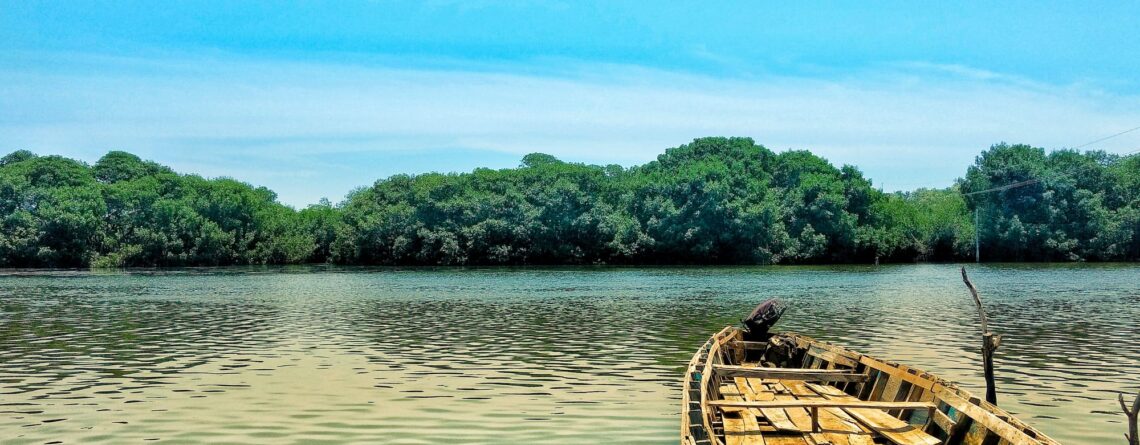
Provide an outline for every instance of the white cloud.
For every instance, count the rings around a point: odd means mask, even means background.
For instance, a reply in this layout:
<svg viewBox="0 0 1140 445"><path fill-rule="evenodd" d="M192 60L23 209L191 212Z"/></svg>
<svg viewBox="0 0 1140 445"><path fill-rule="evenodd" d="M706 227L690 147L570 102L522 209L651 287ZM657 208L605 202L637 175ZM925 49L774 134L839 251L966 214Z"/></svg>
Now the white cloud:
<svg viewBox="0 0 1140 445"><path fill-rule="evenodd" d="M24 55L23 62L0 69L0 151L24 148L93 160L108 149L124 149L209 176L230 175L277 189L286 203L301 204L320 196L341 196L352 185L367 185L389 170L375 169L337 170L336 153L369 153L378 162L418 151L463 149L519 155L536 151L585 162L633 164L650 160L665 149L705 135L747 135L773 149L809 149L837 163L855 163L886 189L947 185L963 172L979 151L998 141L1021 142L1052 148L1077 145L1140 124L1140 97L1107 94L1088 86L1051 86L966 67L905 63L830 79L781 77L753 79L721 79L624 66L553 62L536 75L534 67L463 70L397 69L364 65L252 60L222 56L150 61L82 56L59 60ZM1132 134L1097 145L1119 153L1140 148L1140 135ZM298 178L319 191L301 193Z"/></svg>

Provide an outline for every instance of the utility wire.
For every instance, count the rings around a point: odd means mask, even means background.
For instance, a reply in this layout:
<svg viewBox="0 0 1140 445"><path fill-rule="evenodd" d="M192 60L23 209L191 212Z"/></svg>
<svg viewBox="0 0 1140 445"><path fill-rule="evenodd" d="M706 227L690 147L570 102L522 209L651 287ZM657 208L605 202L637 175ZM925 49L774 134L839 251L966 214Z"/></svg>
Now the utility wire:
<svg viewBox="0 0 1140 445"><path fill-rule="evenodd" d="M1119 136L1125 134L1129 133L1133 131L1140 130L1140 126L1138 126L1133 128L1096 140L1071 148L1076 149L1081 148Z"/></svg>
<svg viewBox="0 0 1140 445"><path fill-rule="evenodd" d="M1040 183L1045 179L1055 179L1061 176L1068 176L1062 172L1057 172L1050 178L1036 178L1009 184L984 190L962 194L964 196L968 196L997 191L1002 191ZM1140 150L1135 150L1133 151L1122 155L1117 159L1125 159L1140 154Z"/></svg>
<svg viewBox="0 0 1140 445"><path fill-rule="evenodd" d="M964 196L969 196L998 191L1002 191L1035 184L1042 182L1041 177L1028 180L1022 181L1001 186L979 191L962 194ZM1132 128L1103 138L1101 138L1072 148L1078 149L1122 135L1133 131L1140 130L1140 126ZM1134 151L1121 155L1119 159L1127 158L1135 155L1140 154L1140 150L1134 150Z"/></svg>
<svg viewBox="0 0 1140 445"><path fill-rule="evenodd" d="M972 192L963 194L963 196L968 196L990 192L1007 190L1024 186L1035 184L1040 182L1042 180L1034 178L1036 179L1032 179L997 187L988 189L980 191Z"/></svg>

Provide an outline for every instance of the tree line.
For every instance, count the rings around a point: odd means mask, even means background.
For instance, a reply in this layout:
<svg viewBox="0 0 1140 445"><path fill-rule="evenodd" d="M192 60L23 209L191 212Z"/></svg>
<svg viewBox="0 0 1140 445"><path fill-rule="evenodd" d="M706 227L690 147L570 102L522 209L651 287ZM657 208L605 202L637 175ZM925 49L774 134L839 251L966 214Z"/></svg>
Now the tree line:
<svg viewBox="0 0 1140 445"><path fill-rule="evenodd" d="M310 263L389 265L654 264L775 264L952 261L972 258L976 230L988 261L1140 261L1140 157L1123 157L1098 151L1046 150L1025 145L996 144L981 154L954 186L884 194L854 166L837 167L807 151L773 152L747 138L713 137L668 149L653 162L628 168L567 163L539 152L525 156L518 168L443 174L395 175L352 192L336 206L326 200L298 211L278 202L273 191L228 178L209 179L185 174L121 151L112 151L92 165L66 158L15 151L0 160L0 267L151 267Z"/></svg>

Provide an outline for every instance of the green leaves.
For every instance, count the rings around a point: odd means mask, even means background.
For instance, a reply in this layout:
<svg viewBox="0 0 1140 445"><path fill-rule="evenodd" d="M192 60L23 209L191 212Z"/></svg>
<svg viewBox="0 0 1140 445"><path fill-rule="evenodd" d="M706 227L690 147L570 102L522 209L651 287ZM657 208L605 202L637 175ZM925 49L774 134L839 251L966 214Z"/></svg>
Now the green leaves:
<svg viewBox="0 0 1140 445"><path fill-rule="evenodd" d="M298 211L280 204L272 191L227 178L209 179L183 174L125 152L110 152L91 167L73 160L18 151L0 159L0 267L77 267L174 266L321 262L398 265L599 264L742 264L957 260L972 257L974 231L979 231L987 260L1140 260L1140 157L1122 158L1100 152L1046 151L1025 145L997 144L981 154L959 184L947 189L884 194L854 166L837 167L805 150L774 153L748 138L702 138L666 151L653 162L629 168L568 163L538 152L524 156L519 168L455 174L396 175L352 192L342 204L323 202ZM1023 182L1023 186L972 195L967 193ZM982 226L974 228L973 211L980 211Z"/></svg>
<svg viewBox="0 0 1140 445"><path fill-rule="evenodd" d="M983 256L990 260L1032 261L1131 260L1140 258L1140 246L1132 216L1140 201L1135 191L1140 171L1136 157L1126 158L1095 151L1081 153L1073 150L1061 150L1046 154L1043 149L1022 145L998 144L985 151L969 169L960 186L965 193L1000 188L994 191L968 196L969 208L980 212L980 231ZM1026 185L1005 189L1000 186L1022 183Z"/></svg>

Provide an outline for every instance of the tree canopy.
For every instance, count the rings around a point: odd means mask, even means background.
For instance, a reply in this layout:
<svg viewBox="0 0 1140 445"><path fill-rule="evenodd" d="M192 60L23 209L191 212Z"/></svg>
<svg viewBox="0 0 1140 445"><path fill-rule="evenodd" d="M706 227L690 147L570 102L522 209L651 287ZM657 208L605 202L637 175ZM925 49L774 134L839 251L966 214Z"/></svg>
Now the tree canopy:
<svg viewBox="0 0 1140 445"><path fill-rule="evenodd" d="M1140 159L1092 151L1047 151L1025 145L997 144L984 151L953 187L884 194L854 166L835 166L807 151L773 152L749 139L713 137L668 149L653 162L628 168L563 162L548 154L535 153L524 156L518 168L443 174L395 175L358 190L336 205L326 200L299 211L279 203L272 191L227 178L210 179L183 174L125 152L112 151L92 165L56 156L38 156L22 149L0 159L0 267L87 267L224 265L320 262L390 265L607 264L781 264L798 263L948 261L972 258L975 231L980 235L985 261L1103 261L1140 259ZM974 226L974 211L982 224Z"/></svg>

